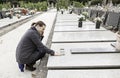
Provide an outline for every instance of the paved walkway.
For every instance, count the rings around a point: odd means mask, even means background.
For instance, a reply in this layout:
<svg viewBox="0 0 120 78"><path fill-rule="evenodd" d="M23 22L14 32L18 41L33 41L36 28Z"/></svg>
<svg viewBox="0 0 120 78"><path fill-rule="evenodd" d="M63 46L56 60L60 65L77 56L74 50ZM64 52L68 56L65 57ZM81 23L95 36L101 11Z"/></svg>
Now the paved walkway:
<svg viewBox="0 0 120 78"><path fill-rule="evenodd" d="M18 68L17 63L15 59L15 53L16 47L19 41L22 36L26 31L28 29L29 29L32 23L40 20L44 21L46 25L45 33L43 34L45 34L45 38L43 39L43 43L46 44L48 37L49 34L54 22L56 15L56 10L51 10L51 11L44 13L35 18L28 22L27 22L19 27L15 29L0 37L0 78L32 78L31 76L31 72L27 71L26 71L23 73L20 72ZM39 64L39 60L38 63L36 64ZM36 70L35 72L37 72Z"/></svg>

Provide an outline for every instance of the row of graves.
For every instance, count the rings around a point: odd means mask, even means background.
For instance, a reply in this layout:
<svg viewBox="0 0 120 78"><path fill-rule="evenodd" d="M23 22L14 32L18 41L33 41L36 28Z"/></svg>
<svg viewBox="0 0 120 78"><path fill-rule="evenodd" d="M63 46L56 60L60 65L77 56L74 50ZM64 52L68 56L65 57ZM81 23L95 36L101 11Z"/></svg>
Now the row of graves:
<svg viewBox="0 0 120 78"><path fill-rule="evenodd" d="M102 23L104 27L111 30L118 31L120 28L120 13L119 12L109 11L98 10L90 9L76 8L75 7L73 11L75 12L73 13L79 14L83 12L87 12L88 13L88 17L91 21L92 20L97 17L99 16L99 17L103 18L103 23Z"/></svg>
<svg viewBox="0 0 120 78"><path fill-rule="evenodd" d="M29 10L31 9L19 8L14 8L6 10L4 7L3 10L0 11L0 19L8 18L12 19L15 15L18 19L22 17L20 16L23 16L32 15L36 13L36 10L31 10L33 9Z"/></svg>
<svg viewBox="0 0 120 78"><path fill-rule="evenodd" d="M119 78L120 76L120 54L119 50L115 49L117 48L113 45L116 44L116 37L115 33L111 32L112 31L105 29L102 25L99 29L95 27L95 23L90 21L87 18L86 20L82 22L82 27L79 27L78 24L78 15L74 14L75 13L71 14L63 13L65 14L58 13L57 16L56 24L55 25L53 37L52 42L51 49L55 50L55 52L59 52L63 54L63 56L49 56L49 57L47 65L48 71L47 78ZM107 20L106 24L111 22ZM107 16L110 18L112 17ZM117 18L112 18L115 19ZM112 14L111 12L110 14Z"/></svg>

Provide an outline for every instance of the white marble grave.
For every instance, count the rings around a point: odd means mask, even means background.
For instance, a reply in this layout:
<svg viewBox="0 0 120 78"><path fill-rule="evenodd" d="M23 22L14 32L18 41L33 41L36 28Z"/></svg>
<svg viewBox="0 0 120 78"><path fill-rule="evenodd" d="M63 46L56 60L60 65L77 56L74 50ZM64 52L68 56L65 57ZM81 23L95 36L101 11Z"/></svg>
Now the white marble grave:
<svg viewBox="0 0 120 78"><path fill-rule="evenodd" d="M92 54L90 53L114 53L118 52L115 47L114 48L111 44L114 42L96 42L92 43L54 43L51 45L51 49L52 49L56 52L60 52L60 49L64 49L65 55L71 55L71 53L75 54L74 53L80 54L79 53L87 54L86 53Z"/></svg>
<svg viewBox="0 0 120 78"><path fill-rule="evenodd" d="M56 26L54 30L56 32L75 32L88 31L106 31L106 29L102 27L99 28L101 29L97 29L96 30L95 25L84 25L83 27L73 26Z"/></svg>
<svg viewBox="0 0 120 78"><path fill-rule="evenodd" d="M120 69L120 53L116 53L112 54L81 54L71 55L67 56L69 55L59 56L50 56L48 60L48 64L47 65L48 69L79 69L77 68L82 69L86 69L90 68L88 69L105 68L117 68L119 67Z"/></svg>
<svg viewBox="0 0 120 78"><path fill-rule="evenodd" d="M108 41L106 42L110 41L108 42L112 41L116 41L116 36L113 32L109 31L94 31L88 32L90 31L86 32L54 32L53 38L52 41L54 43L66 43L81 42L105 42Z"/></svg>
<svg viewBox="0 0 120 78"><path fill-rule="evenodd" d="M120 69L105 69L101 70L103 69L100 69L96 70L48 70L47 78L120 78Z"/></svg>

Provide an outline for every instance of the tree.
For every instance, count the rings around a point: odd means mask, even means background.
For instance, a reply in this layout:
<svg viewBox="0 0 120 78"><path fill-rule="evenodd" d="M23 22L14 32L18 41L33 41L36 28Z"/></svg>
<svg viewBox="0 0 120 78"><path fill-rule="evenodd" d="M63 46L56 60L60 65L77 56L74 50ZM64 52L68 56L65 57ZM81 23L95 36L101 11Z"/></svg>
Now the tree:
<svg viewBox="0 0 120 78"><path fill-rule="evenodd" d="M72 1L79 2L84 4L89 2L90 1L92 0L69 0Z"/></svg>
<svg viewBox="0 0 120 78"><path fill-rule="evenodd" d="M57 7L60 8L66 8L66 10L69 5L69 0L59 0L57 3Z"/></svg>
<svg viewBox="0 0 120 78"><path fill-rule="evenodd" d="M120 4L120 0L112 0L113 4Z"/></svg>
<svg viewBox="0 0 120 78"><path fill-rule="evenodd" d="M102 4L102 0L91 0L91 5L95 5Z"/></svg>

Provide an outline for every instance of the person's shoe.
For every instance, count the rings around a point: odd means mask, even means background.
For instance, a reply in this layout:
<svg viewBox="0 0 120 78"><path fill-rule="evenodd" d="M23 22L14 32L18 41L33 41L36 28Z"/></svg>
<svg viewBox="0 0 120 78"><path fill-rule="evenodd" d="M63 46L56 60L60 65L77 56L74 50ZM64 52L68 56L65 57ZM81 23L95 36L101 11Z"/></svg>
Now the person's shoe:
<svg viewBox="0 0 120 78"><path fill-rule="evenodd" d="M36 70L36 68L31 66L27 66L26 64L26 70L32 71Z"/></svg>

